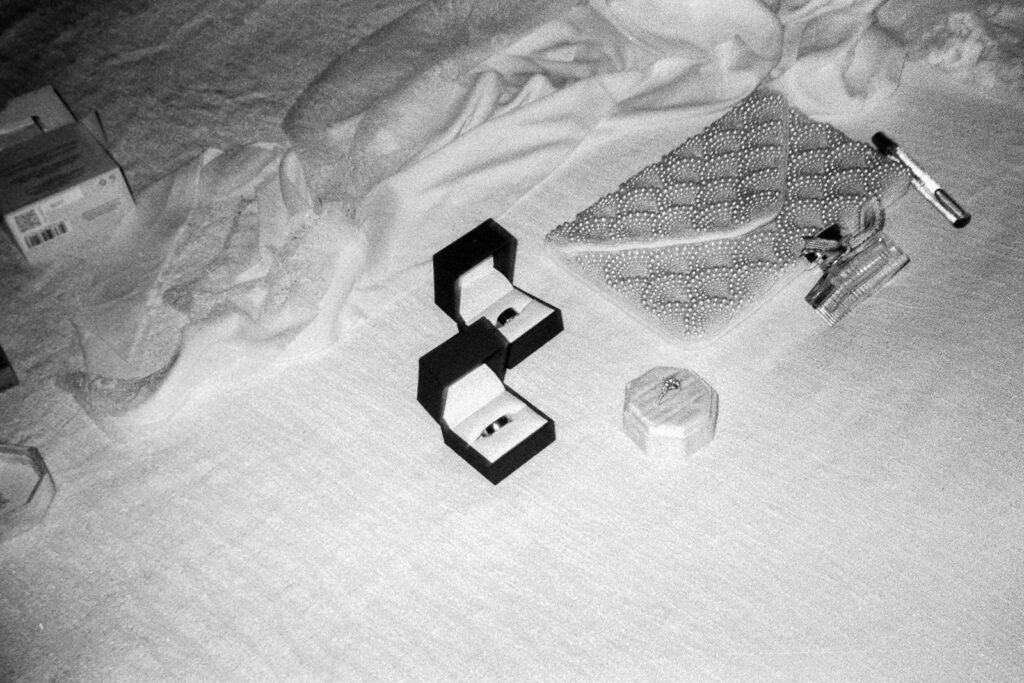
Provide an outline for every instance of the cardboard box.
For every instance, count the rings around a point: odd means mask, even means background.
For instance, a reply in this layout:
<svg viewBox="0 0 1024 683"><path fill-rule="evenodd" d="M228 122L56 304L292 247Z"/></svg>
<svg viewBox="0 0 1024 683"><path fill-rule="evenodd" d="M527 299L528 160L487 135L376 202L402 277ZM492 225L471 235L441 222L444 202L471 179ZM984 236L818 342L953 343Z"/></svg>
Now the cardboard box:
<svg viewBox="0 0 1024 683"><path fill-rule="evenodd" d="M0 126L0 150L10 147L33 138L43 132L39 117L33 116L31 117L14 120Z"/></svg>
<svg viewBox="0 0 1024 683"><path fill-rule="evenodd" d="M563 330L561 311L513 285L517 240L494 220L489 219L435 254L433 258L435 303L455 321L461 330L480 319L488 319L508 342L507 367L513 368Z"/></svg>
<svg viewBox="0 0 1024 683"><path fill-rule="evenodd" d="M480 319L420 358L417 400L440 426L444 442L494 485L500 482L555 440L555 427L552 420L503 383L508 343L488 320Z"/></svg>
<svg viewBox="0 0 1024 683"><path fill-rule="evenodd" d="M101 128L95 115L77 122L51 87L12 100L0 115L0 213L11 237L29 263L40 264L52 261L103 240L116 227L133 204L132 196L120 168L107 151Z"/></svg>

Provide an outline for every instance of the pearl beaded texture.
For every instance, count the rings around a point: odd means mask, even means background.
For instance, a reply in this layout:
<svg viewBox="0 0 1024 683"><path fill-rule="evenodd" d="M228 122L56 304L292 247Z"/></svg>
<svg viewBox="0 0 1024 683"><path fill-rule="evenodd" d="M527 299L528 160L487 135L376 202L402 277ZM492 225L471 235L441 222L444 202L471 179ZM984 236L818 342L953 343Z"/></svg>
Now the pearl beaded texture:
<svg viewBox="0 0 1024 683"><path fill-rule="evenodd" d="M869 144L855 141L831 125L815 121L788 105L781 93L759 88L728 113L547 235L547 241L582 275L621 304L679 341L701 341L720 333L745 312L761 302L799 262L805 236L815 235L831 224L854 230L863 203L875 197L886 207L906 192L910 177L901 165L883 156Z"/></svg>

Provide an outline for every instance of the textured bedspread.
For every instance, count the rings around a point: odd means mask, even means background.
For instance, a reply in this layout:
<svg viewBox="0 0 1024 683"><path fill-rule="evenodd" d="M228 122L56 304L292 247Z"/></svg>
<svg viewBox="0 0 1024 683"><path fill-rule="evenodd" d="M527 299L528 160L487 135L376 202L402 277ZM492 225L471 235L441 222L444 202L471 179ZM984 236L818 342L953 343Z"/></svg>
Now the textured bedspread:
<svg viewBox="0 0 1024 683"><path fill-rule="evenodd" d="M667 679L1015 680L1023 667L1024 403L1024 283L1022 107L1014 49L1021 13L1012 3L914 3L726 2L712 15L703 3L597 2L590 3L432 3L410 7L308 2L292 13L273 3L141 7L103 16L92 9L60 35L83 51L75 64L47 54L62 93L99 108L139 200L138 259L115 249L101 261L30 270L9 243L0 244L0 339L23 384L0 395L0 440L38 446L59 489L44 524L0 546L0 678L17 680L452 679ZM832 329L803 300L816 275L799 276L711 346L683 351L577 283L545 250L544 236L719 117L758 86L772 87L807 114L860 141L883 129L910 151L975 217L957 231L913 191L887 209L887 231L911 256L909 267ZM557 441L496 487L442 444L437 426L416 402L417 358L455 332L433 301L430 254L491 216L519 238L516 283L562 310L566 329L507 377L556 421ZM624 385L653 366L689 366L716 387L721 401L716 439L689 459L649 460L620 429ZM139 89L98 88L108 102L87 94L105 68Z"/></svg>

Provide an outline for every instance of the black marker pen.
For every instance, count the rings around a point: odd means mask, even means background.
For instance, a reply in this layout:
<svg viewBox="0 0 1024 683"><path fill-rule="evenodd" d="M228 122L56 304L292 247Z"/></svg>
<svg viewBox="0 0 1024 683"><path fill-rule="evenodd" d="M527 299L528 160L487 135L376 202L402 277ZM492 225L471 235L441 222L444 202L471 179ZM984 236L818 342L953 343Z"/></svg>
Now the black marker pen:
<svg viewBox="0 0 1024 683"><path fill-rule="evenodd" d="M882 154L898 160L909 170L914 187L930 202L957 228L962 228L970 222L971 216L953 200L951 196L943 189L908 155L890 138L882 132L877 132L872 137L872 141Z"/></svg>

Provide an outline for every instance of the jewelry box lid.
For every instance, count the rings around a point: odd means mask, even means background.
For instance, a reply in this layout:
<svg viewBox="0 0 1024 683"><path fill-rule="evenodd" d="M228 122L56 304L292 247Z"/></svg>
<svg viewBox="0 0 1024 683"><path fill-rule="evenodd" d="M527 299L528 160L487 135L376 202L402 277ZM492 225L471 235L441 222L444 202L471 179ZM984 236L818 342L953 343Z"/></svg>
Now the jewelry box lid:
<svg viewBox="0 0 1024 683"><path fill-rule="evenodd" d="M463 323L459 311L458 295L456 285L460 276L487 258L493 257L494 266L509 282L513 282L517 242L516 238L493 219L488 219L434 254L433 258L434 290L435 303L446 313L458 322Z"/></svg>
<svg viewBox="0 0 1024 683"><path fill-rule="evenodd" d="M442 423L448 388L457 381L485 363L502 381L505 376L508 344L503 335L487 319L480 319L419 358L419 370L417 400L438 423Z"/></svg>

